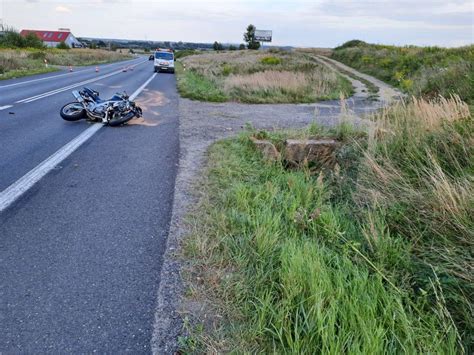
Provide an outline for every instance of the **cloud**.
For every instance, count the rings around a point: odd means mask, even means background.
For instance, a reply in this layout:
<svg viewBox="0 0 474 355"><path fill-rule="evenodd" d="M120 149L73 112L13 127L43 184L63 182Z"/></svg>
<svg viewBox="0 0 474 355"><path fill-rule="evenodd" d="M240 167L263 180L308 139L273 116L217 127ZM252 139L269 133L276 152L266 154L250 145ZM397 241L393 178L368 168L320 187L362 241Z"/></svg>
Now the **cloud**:
<svg viewBox="0 0 474 355"><path fill-rule="evenodd" d="M389 25L402 26L406 23L407 28L418 26L429 29L464 28L471 28L473 19L473 2L469 0L456 0L452 1L438 0L417 0L415 7L412 0L388 0L374 1L362 0L358 1L336 0L325 0L314 7L314 11L324 16L338 17L342 20L359 18L365 20L366 24L370 27L372 20L375 27L380 27L380 23L386 20Z"/></svg>
<svg viewBox="0 0 474 355"><path fill-rule="evenodd" d="M70 27L77 36L158 40L177 40L203 42L240 42L245 28L250 22L260 28L274 30L274 45L333 46L354 38L376 43L434 45L456 45L474 42L473 11L473 0L352 0L175 0L167 2L160 0L2 0L7 2L5 21L19 28L47 28ZM49 16L51 9L57 13L67 14L74 11L74 16L68 16L66 25L63 16Z"/></svg>
<svg viewBox="0 0 474 355"><path fill-rule="evenodd" d="M60 5L55 8L56 13L57 12L64 13L69 13L71 12L70 8L67 7L62 5Z"/></svg>

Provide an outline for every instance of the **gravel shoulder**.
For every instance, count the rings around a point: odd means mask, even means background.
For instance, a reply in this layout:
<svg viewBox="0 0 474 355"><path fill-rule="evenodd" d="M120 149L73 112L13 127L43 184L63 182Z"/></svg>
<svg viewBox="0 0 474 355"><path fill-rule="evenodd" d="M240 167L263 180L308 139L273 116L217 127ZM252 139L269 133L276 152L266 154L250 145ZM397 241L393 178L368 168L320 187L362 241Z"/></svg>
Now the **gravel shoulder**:
<svg viewBox="0 0 474 355"><path fill-rule="evenodd" d="M155 315L155 327L152 342L153 353L158 354L174 353L178 348L177 339L182 334L183 322L180 316L189 309L181 297L184 287L181 281L180 272L183 261L177 256L181 241L188 232L184 218L198 199L198 192L195 185L205 165L207 148L215 141L233 136L244 130L246 125L250 124L256 129L272 130L304 127L313 122L327 126L337 125L341 117L341 110L345 116L350 115L355 124L364 124L363 116L380 108L400 96L397 91L374 79L374 83L392 99L383 99L379 101L368 100L368 95L365 85L359 81L344 75L354 84L356 94L343 102L333 101L311 104L264 104L258 105L234 103L216 103L200 102L179 98L179 136L180 144L179 165L175 188L173 209L167 247L165 253ZM362 77L367 75L356 72Z"/></svg>

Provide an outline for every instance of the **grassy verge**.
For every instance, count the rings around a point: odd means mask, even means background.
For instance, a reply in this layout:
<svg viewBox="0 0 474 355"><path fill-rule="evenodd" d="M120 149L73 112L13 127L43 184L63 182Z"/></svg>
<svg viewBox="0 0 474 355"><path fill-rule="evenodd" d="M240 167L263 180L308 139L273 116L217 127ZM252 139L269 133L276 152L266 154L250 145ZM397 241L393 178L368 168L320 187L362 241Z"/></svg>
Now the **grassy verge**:
<svg viewBox="0 0 474 355"><path fill-rule="evenodd" d="M474 122L465 104L453 99L429 103L421 100L391 108L375 117L377 121L370 133L358 132L347 123L328 131L314 125L296 135L310 137L334 137L343 140L337 155L339 169L311 175L307 169L289 170L281 163L266 163L255 150L249 138L254 132L216 143L210 150L208 172L200 190L204 192L200 204L191 219L195 231L184 243L185 256L190 262L188 273L190 299L209 306L201 320L203 324L191 329L191 337L182 339L185 352L362 353L470 353L473 343L472 307L474 292L472 274L474 223L471 212L474 205L473 173L474 169ZM296 132L279 132L266 135L279 147L287 136L294 137Z"/></svg>
<svg viewBox="0 0 474 355"><path fill-rule="evenodd" d="M295 52L273 52L265 53L253 51L230 51L232 52L209 53L189 56L182 58L181 62L186 70L178 70L179 86L181 95L195 100L214 101L233 101L249 103L310 103L330 99L337 99L342 95L346 97L352 95L352 87L348 80L330 70L324 66L314 62L307 54ZM211 90L210 94L205 90Z"/></svg>
<svg viewBox="0 0 474 355"><path fill-rule="evenodd" d="M224 102L229 99L224 92L217 87L214 82L208 79L201 74L191 70L187 70L180 62L176 62L175 67L177 79L177 85L178 91L182 97L191 98L189 99L217 102Z"/></svg>
<svg viewBox="0 0 474 355"><path fill-rule="evenodd" d="M23 69L11 70L4 73L0 73L0 80L5 80L14 78L18 78L32 75L41 74L57 71L59 70L58 68L50 67L43 67L45 66L38 68L32 68L30 69L26 67L21 68Z"/></svg>
<svg viewBox="0 0 474 355"><path fill-rule="evenodd" d="M107 63L133 58L129 55L120 53L101 50L79 49L61 50L53 48L45 49L10 49L0 48L0 80L49 72L57 70L54 66L81 66ZM47 61L48 67L45 66L45 60Z"/></svg>
<svg viewBox="0 0 474 355"><path fill-rule="evenodd" d="M447 97L453 94L459 95L465 101L474 102L474 45L457 48L419 47L412 46L402 47L369 44L359 41L350 41L334 50L331 57L365 73L372 75L388 83L398 87L409 94L431 98L441 95Z"/></svg>

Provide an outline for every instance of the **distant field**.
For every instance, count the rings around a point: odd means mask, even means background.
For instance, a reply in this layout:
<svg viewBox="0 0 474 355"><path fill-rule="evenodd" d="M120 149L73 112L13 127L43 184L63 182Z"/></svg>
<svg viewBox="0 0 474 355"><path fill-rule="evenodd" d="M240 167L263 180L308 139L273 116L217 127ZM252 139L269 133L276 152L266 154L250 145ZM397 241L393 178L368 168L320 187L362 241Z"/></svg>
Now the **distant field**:
<svg viewBox="0 0 474 355"><path fill-rule="evenodd" d="M0 49L0 80L48 72L58 70L53 66L69 66L67 65L77 66L99 64L118 61L126 59L133 58L128 54L123 54L119 52L114 52L102 50L82 49L58 50L60 49ZM46 67L44 61L46 59L48 63L48 67Z"/></svg>
<svg viewBox="0 0 474 355"><path fill-rule="evenodd" d="M474 103L474 45L457 48L421 47L410 46L402 47L369 44L359 41L350 41L332 51L331 57L367 74L372 75L388 83L398 87L409 94L430 98L442 95L447 97L453 94L457 94L464 100L470 103Z"/></svg>
<svg viewBox="0 0 474 355"><path fill-rule="evenodd" d="M232 101L251 103L310 103L328 99L338 99L340 95L349 96L353 90L349 81L316 62L304 53L276 51L269 52L255 51L231 51L217 53L213 52L197 55L191 55L181 59L177 69L178 79L178 88L182 96L198 100L219 102Z"/></svg>

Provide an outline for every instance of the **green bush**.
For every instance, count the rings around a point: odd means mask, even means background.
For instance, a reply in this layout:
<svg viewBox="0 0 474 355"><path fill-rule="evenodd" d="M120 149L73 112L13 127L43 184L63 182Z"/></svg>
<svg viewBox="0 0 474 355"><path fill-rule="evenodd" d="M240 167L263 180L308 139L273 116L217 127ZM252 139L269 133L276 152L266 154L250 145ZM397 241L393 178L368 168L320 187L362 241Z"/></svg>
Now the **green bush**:
<svg viewBox="0 0 474 355"><path fill-rule="evenodd" d="M56 47L56 48L61 49L70 49L69 45L68 45L63 41L59 43Z"/></svg>
<svg viewBox="0 0 474 355"><path fill-rule="evenodd" d="M230 75L233 71L233 67L232 66L228 64L224 64L222 67L222 75L226 76Z"/></svg>
<svg viewBox="0 0 474 355"><path fill-rule="evenodd" d="M2 47L13 48L21 48L25 47L25 40L18 32L11 30L7 30L4 34L0 39L0 43Z"/></svg>
<svg viewBox="0 0 474 355"><path fill-rule="evenodd" d="M263 64L270 65L277 65L281 64L282 60L280 58L272 56L268 56L261 59L261 63Z"/></svg>
<svg viewBox="0 0 474 355"><path fill-rule="evenodd" d="M25 47L32 48L44 48L45 46L41 40L33 33L29 33L24 37L24 41Z"/></svg>
<svg viewBox="0 0 474 355"><path fill-rule="evenodd" d="M351 40L346 42L340 46L336 47L335 50L349 48L354 47L358 47L365 46L367 43L363 41L359 40Z"/></svg>
<svg viewBox="0 0 474 355"><path fill-rule="evenodd" d="M33 33L28 34L24 37L19 34L15 29L9 29L5 31L4 35L0 37L0 47L7 48L27 48L25 47L34 48L44 48L43 42Z"/></svg>
<svg viewBox="0 0 474 355"><path fill-rule="evenodd" d="M200 53L199 51L192 49L187 49L183 50L179 50L174 53L176 59L183 58L187 56L198 54Z"/></svg>

